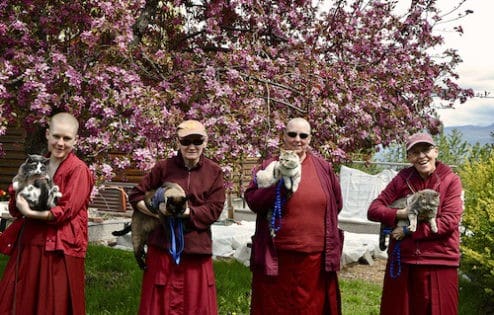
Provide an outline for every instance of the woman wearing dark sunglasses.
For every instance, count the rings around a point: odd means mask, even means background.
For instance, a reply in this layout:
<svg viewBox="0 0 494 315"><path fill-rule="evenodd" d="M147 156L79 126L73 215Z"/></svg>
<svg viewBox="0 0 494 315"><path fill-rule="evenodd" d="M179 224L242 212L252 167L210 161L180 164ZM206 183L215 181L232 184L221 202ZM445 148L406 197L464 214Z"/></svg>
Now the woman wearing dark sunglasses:
<svg viewBox="0 0 494 315"><path fill-rule="evenodd" d="M173 182L179 184L185 191L188 198L188 206L182 218L184 230L174 228L175 233L171 234L172 228L166 224L152 232L148 240L148 250L146 259L147 269L144 271L139 314L199 314L214 315L218 314L212 259L211 225L218 219L224 206L225 196L222 171L218 164L202 155L208 139L205 127L197 120L186 120L177 127L177 143L179 150L176 156L158 162L134 189L129 196L130 201L136 211L148 212L144 199L145 192L159 188L165 182ZM172 234L178 241L183 235L183 242L172 242ZM183 252L173 244L183 244Z"/></svg>
<svg viewBox="0 0 494 315"><path fill-rule="evenodd" d="M341 314L341 304L337 273L340 267L340 260L343 243L343 234L337 225L337 216L342 207L341 188L330 163L310 152L311 126L304 118L294 118L287 123L283 137L285 149L296 151L300 158L302 166L301 181L296 192L288 196L283 185L276 184L271 187L258 188L254 178L245 192L246 200L251 210L257 214L256 231L253 239L251 256L252 286L251 314ZM275 237L270 236L270 214L275 206L282 206L282 219ZM265 169L276 157L264 160L257 169Z"/></svg>

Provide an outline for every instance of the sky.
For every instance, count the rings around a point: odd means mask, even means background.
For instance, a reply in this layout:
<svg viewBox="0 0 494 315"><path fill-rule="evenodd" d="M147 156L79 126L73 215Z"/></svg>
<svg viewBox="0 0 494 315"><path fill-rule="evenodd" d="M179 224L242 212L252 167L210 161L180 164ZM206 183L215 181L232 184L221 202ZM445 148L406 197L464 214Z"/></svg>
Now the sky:
<svg viewBox="0 0 494 315"><path fill-rule="evenodd" d="M456 69L460 77L457 82L464 88L471 88L477 93L490 92L490 98L473 97L465 103L456 105L454 109L443 109L438 111L441 120L446 127L469 125L486 126L494 124L494 40L490 34L494 26L494 0L467 0L460 10L452 14L451 17L457 16L457 12L462 12L469 9L475 12L459 20L437 27L439 32L445 39L445 46L457 49L463 61ZM438 7L445 12L453 7L457 0L437 0ZM450 29L458 23L463 27L464 34L460 36L456 33L445 31L446 27Z"/></svg>

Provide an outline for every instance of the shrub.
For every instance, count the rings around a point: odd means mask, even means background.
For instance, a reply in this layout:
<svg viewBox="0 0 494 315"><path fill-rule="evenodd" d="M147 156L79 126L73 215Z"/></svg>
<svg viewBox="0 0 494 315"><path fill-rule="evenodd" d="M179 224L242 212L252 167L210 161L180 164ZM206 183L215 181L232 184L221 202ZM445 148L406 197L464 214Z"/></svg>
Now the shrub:
<svg viewBox="0 0 494 315"><path fill-rule="evenodd" d="M477 158L468 160L462 167L459 172L465 193L465 209L462 222L464 229L462 235L462 242L461 246L462 254L462 271L470 277L474 282L481 286L486 301L492 303L494 295L494 185L494 153L490 147L485 146L483 154L476 154Z"/></svg>

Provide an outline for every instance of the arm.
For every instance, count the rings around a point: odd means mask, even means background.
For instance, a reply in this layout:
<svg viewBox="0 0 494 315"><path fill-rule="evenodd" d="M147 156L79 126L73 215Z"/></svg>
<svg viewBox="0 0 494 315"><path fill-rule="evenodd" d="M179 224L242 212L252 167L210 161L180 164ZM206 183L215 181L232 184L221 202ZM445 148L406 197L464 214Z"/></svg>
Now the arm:
<svg viewBox="0 0 494 315"><path fill-rule="evenodd" d="M218 171L214 180L205 197L205 202L202 204L193 206L189 205L189 223L196 229L208 229L220 216L225 204L225 186L222 172Z"/></svg>
<svg viewBox="0 0 494 315"><path fill-rule="evenodd" d="M406 209L400 209L390 208L389 205L393 203L397 199L400 197L398 190L400 178L396 176L385 188L378 196L377 198L372 201L368 209L367 214L367 218L371 221L380 222L387 226L395 226L398 219L407 219Z"/></svg>
<svg viewBox="0 0 494 315"><path fill-rule="evenodd" d="M458 230L463 210L462 189L460 178L454 174L454 178L449 183L445 189L441 189L440 201L440 209L436 218L438 229L437 233L432 233L430 226L427 222L419 222L420 227L416 232L412 233L412 238L417 240L424 239L438 238L450 235L453 231Z"/></svg>
<svg viewBox="0 0 494 315"><path fill-rule="evenodd" d="M163 181L162 175L166 167L166 161L164 160L158 162L141 180L139 184L133 188L129 194L129 201L134 209L146 213L150 212L149 211L144 202L145 193L150 190L156 189L162 185Z"/></svg>
<svg viewBox="0 0 494 315"><path fill-rule="evenodd" d="M86 210L91 194L94 183L94 179L92 174L85 164L80 164L62 175L61 181L59 185L62 192L62 196L58 201L56 206L50 209L53 218L50 222L54 224L60 224L69 221L76 216L82 209Z"/></svg>
<svg viewBox="0 0 494 315"><path fill-rule="evenodd" d="M26 199L19 194L16 197L16 206L18 210L24 217L34 219L47 221L51 221L55 219L55 218L50 210L42 211L38 211L32 210L29 206L28 202L25 200Z"/></svg>
<svg viewBox="0 0 494 315"><path fill-rule="evenodd" d="M253 178L250 183L244 194L244 197L249 207L253 212L258 213L265 213L274 206L275 197L276 191L276 184L270 187L264 188L258 188L254 180L256 172L260 169L264 169L272 160L268 160L263 162L260 166L255 168L253 172Z"/></svg>
<svg viewBox="0 0 494 315"><path fill-rule="evenodd" d="M341 186L337 177L331 166L330 167L329 171L330 181L331 179L333 193L338 211L338 213L340 213L343 207L343 199L341 190Z"/></svg>

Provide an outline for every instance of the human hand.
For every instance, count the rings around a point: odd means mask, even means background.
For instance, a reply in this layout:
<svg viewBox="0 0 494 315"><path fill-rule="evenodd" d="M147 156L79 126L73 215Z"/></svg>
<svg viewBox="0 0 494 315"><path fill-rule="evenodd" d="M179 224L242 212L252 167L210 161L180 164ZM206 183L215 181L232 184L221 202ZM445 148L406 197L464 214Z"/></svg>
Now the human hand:
<svg viewBox="0 0 494 315"><path fill-rule="evenodd" d="M19 211L23 216L28 217L29 217L29 215L32 210L31 210L27 201L21 194L17 194L16 199L16 206Z"/></svg>
<svg viewBox="0 0 494 315"><path fill-rule="evenodd" d="M403 240L406 235L404 231L403 227L399 226L397 227L395 227L391 233L391 236L396 240Z"/></svg>
<svg viewBox="0 0 494 315"><path fill-rule="evenodd" d="M31 209L26 199L19 194L16 197L16 206L19 211L23 216L28 218L41 220L45 220L49 221L54 219L54 217L50 210L42 211L36 211Z"/></svg>

